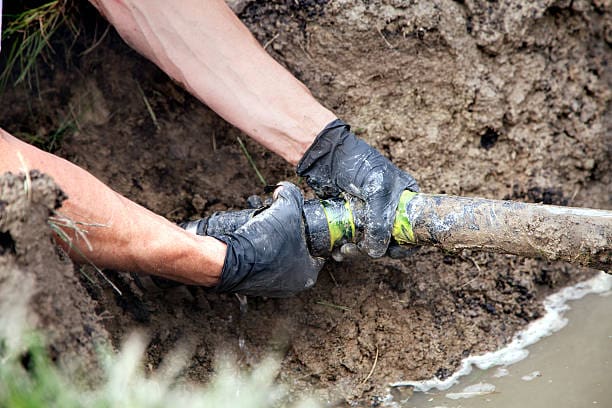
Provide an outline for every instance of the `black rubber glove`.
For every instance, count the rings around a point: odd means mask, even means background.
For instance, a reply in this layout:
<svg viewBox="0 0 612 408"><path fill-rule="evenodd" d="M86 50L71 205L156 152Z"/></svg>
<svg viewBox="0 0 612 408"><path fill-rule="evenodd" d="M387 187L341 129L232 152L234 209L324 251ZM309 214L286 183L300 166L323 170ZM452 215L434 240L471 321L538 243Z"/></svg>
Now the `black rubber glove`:
<svg viewBox="0 0 612 408"><path fill-rule="evenodd" d="M375 258L383 256L387 250L390 241L395 214L401 193L405 190L418 191L418 185L412 176L398 168L371 146L354 135L347 124L338 119L325 127L302 158L297 167L297 174L306 178L308 183L320 198L337 197L342 191L355 196L366 202L366 223L364 240L358 244L360 250Z"/></svg>
<svg viewBox="0 0 612 408"><path fill-rule="evenodd" d="M233 233L215 237L227 244L227 252L219 284L212 289L216 292L233 292L247 295L277 297L288 297L313 286L324 263L324 259L311 257L306 244L303 215L303 197L297 186L283 181L275 192L276 198L272 205L254 217Z"/></svg>

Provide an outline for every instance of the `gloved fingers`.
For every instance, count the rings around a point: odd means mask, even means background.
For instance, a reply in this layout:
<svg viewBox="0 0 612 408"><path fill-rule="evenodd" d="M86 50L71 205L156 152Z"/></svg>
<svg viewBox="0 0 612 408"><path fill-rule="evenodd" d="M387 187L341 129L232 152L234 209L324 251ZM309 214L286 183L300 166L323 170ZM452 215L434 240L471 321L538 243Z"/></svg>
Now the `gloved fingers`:
<svg viewBox="0 0 612 408"><path fill-rule="evenodd" d="M263 207L269 207L277 197L279 191L283 188L285 184L289 184L297 188L296 186L289 182L281 182L275 186L270 186L275 188L266 192L273 192L273 198L268 197L264 198L258 195L252 195L247 198L246 202L247 208L252 209L259 209Z"/></svg>
<svg viewBox="0 0 612 408"><path fill-rule="evenodd" d="M394 221L396 211L401 195L404 190L419 191L419 187L415 179L409 174L399 169L389 162L388 164L393 167L391 173L383 176L383 181L375 183L376 189L366 200L366 222L364 234L364 239L360 244L360 249L366 253L371 257L376 258L383 256L387 251L391 238L391 232Z"/></svg>
<svg viewBox="0 0 612 408"><path fill-rule="evenodd" d="M265 205L256 211L254 216L245 224L235 231L238 233L250 229L255 224L259 225L263 228L268 230L273 227L278 234L286 233L291 231L292 225L299 226L298 222L302 221L303 203L303 197L300 190L296 186L289 182L280 182L274 191L273 198L269 204ZM302 224L301 228L304 228Z"/></svg>
<svg viewBox="0 0 612 408"><path fill-rule="evenodd" d="M388 194L383 189L381 192L369 198L366 204L366 223L364 233L364 238L358 245L360 250L373 258L377 258L381 257L385 254L390 241L392 225L394 220L395 210L397 203L389 202Z"/></svg>
<svg viewBox="0 0 612 408"><path fill-rule="evenodd" d="M346 243L340 247L340 252L344 257L349 258L354 258L363 256L363 254L359 249L357 245L353 243Z"/></svg>
<svg viewBox="0 0 612 408"><path fill-rule="evenodd" d="M336 248L332 250L332 252L331 256L333 260L337 262L341 262L344 261L345 257L342 254L340 250L340 248Z"/></svg>
<svg viewBox="0 0 612 408"><path fill-rule="evenodd" d="M366 256L363 252L359 250L358 245L353 243L347 243L338 248L335 248L332 252L332 257L335 261L340 262L349 259L353 259L362 258Z"/></svg>
<svg viewBox="0 0 612 408"><path fill-rule="evenodd" d="M392 177L394 180L392 184L395 188L393 189L394 191L401 188L401 190L408 190L414 192L419 192L420 188L417 182L413 176L409 173L395 166L393 163L389 162L390 167L391 169Z"/></svg>
<svg viewBox="0 0 612 408"><path fill-rule="evenodd" d="M372 258L379 258L385 255L390 238L391 234L383 229L377 228L369 228L369 230L366 230L364 240L358 243L359 250L365 253Z"/></svg>
<svg viewBox="0 0 612 408"><path fill-rule="evenodd" d="M274 190L273 197L274 201L276 201L280 198L291 202L295 202L300 208L303 206L303 196L300 190L297 186L290 182L286 181L282 181L277 184L277 188Z"/></svg>
<svg viewBox="0 0 612 408"><path fill-rule="evenodd" d="M305 254L310 258L312 265L317 274L322 268L325 262L325 258L313 257L310 254L306 244L305 228L303 218L303 207L304 199L301 190L291 182L284 181L279 183L277 188L274 192L274 199L276 200L273 206L280 201L290 202L291 207L296 210L300 225L301 242L302 241Z"/></svg>
<svg viewBox="0 0 612 408"><path fill-rule="evenodd" d="M303 208L303 197L299 188L290 182L280 182L274 191L272 201L267 208L260 214L277 214L276 218L282 223L285 220L301 219Z"/></svg>
<svg viewBox="0 0 612 408"><path fill-rule="evenodd" d="M251 209L256 209L260 208L264 206L264 203L261 197L257 195L252 195L247 198L247 207Z"/></svg>
<svg viewBox="0 0 612 408"><path fill-rule="evenodd" d="M405 172L404 173L407 177L407 182L405 188L405 189L409 190L413 192L419 192L420 188L416 180L409 174Z"/></svg>
<svg viewBox="0 0 612 408"><path fill-rule="evenodd" d="M323 268L325 261L325 259L320 257L311 257L313 267L316 271L317 274Z"/></svg>

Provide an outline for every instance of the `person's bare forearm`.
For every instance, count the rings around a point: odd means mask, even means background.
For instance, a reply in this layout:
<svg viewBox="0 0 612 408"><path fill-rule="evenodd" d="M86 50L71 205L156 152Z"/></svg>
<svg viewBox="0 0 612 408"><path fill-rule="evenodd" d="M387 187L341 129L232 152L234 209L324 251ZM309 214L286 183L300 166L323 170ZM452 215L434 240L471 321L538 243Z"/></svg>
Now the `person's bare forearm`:
<svg viewBox="0 0 612 408"><path fill-rule="evenodd" d="M52 176L68 197L59 211L64 216L77 223L79 228L83 230L91 244L91 250L82 239L77 239L69 227L64 230L72 238L73 249L64 241L57 239L73 259L80 262L89 261L100 267L154 274L188 283L211 286L217 283L225 256L225 244L213 238L191 235L168 221L113 191L86 171L60 158L22 142L0 129L0 174L9 171L17 172L23 169L24 164L31 169L37 169ZM22 164L19 154L24 159Z"/></svg>
<svg viewBox="0 0 612 408"><path fill-rule="evenodd" d="M160 0L91 0L117 29L123 38L220 115L256 140L293 164L297 163L319 132L330 122L335 119L335 115L316 101L306 87L266 53L246 28L222 0L183 0L171 3Z"/></svg>

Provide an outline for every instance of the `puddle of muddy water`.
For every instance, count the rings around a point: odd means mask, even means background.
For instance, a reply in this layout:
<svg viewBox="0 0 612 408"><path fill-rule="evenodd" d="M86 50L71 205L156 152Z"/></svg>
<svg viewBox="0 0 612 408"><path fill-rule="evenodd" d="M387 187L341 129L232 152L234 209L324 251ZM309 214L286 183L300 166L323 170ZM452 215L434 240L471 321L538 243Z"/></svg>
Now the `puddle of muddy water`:
<svg viewBox="0 0 612 408"><path fill-rule="evenodd" d="M558 294L552 296L557 308L551 312L557 325L550 321L551 331L560 330L527 347L528 357L509 365L497 365L484 370L475 368L469 375L460 378L458 383L445 390L432 389L426 392L417 392L410 398L401 402L396 399L390 405L400 407L428 408L433 407L458 407L467 408L490 407L502 408L507 407L612 407L612 290L612 277L602 275L590 281L594 287L588 288L577 286L577 292L566 289L564 294L572 300L590 290L601 293L587 295L579 300L562 301ZM516 349L514 353L520 359Z"/></svg>

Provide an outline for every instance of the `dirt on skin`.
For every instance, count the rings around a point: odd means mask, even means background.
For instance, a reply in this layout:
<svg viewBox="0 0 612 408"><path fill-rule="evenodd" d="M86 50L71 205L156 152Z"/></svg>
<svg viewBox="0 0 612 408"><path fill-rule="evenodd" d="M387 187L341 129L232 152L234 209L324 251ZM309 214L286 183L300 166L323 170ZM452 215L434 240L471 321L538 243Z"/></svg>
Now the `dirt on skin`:
<svg viewBox="0 0 612 408"><path fill-rule="evenodd" d="M267 50L310 88L316 97L350 124L355 132L417 178L423 191L608 209L612 208L610 97L611 71L608 66L612 33L608 1L452 2L281 0L244 2L240 16ZM151 335L147 366L153 370L176 344L189 342L195 351L186 375L193 381L207 381L216 355L232 353L247 367L273 351L284 359L279 379L298 392L308 392L327 401L367 406L377 404L392 382L450 376L462 358L498 348L509 341L514 333L543 312L541 301L548 293L592 275L593 270L558 263L474 252L448 253L425 247L405 261L360 259L339 264L329 261L314 288L292 299L249 298L246 312L234 296L209 294L202 288L181 286L163 289L147 278L107 271L124 295L116 295L102 280L94 286L81 279L90 299L97 301L96 315L111 316L102 321L116 342L137 326ZM1 126L18 136L49 135L63 122L76 120L75 130L65 135L57 153L83 167L122 194L175 221L203 216L216 210L245 207L248 195L262 192L262 186L237 143L239 133L124 44L113 30L93 49L79 56L106 27L87 7L81 13L89 28L73 48L69 65L59 62L41 75L39 93L14 88L2 95ZM269 184L285 179L298 182L292 167L247 139L246 146ZM75 283L73 293L83 293Z"/></svg>

